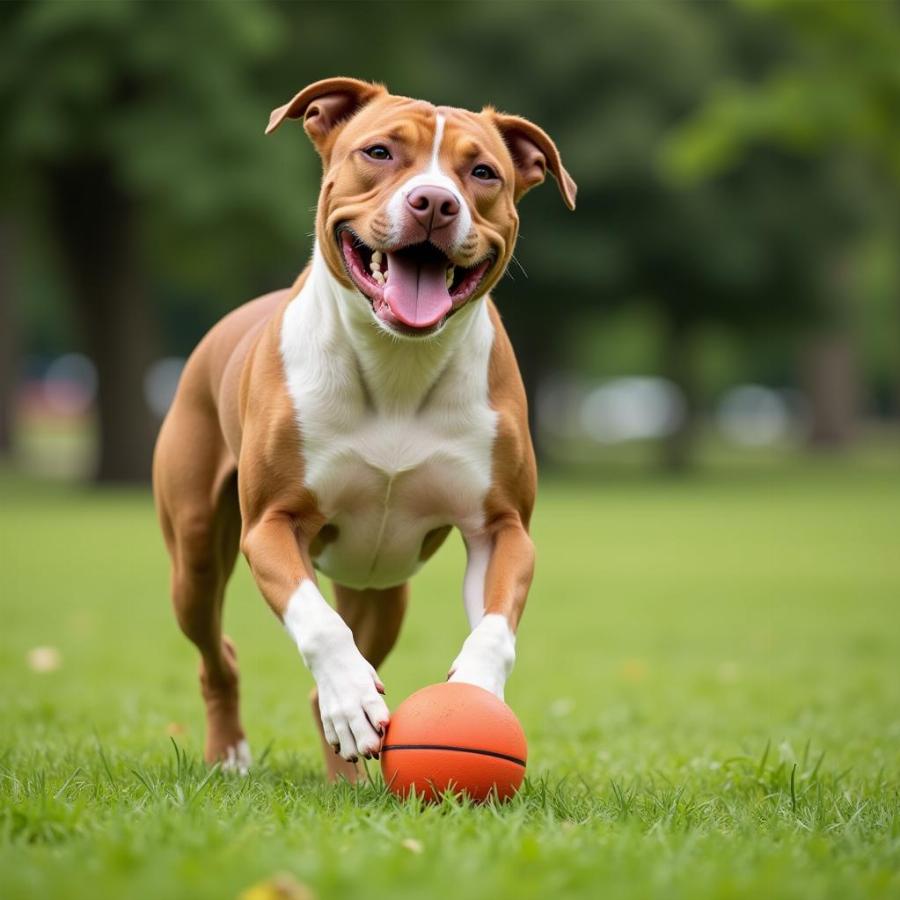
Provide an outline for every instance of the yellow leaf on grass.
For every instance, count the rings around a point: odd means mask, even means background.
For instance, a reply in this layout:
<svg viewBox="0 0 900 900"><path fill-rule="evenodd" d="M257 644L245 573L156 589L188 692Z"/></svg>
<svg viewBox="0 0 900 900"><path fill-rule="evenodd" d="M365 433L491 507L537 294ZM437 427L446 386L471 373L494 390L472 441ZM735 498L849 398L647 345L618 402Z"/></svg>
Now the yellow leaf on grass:
<svg viewBox="0 0 900 900"><path fill-rule="evenodd" d="M26 657L27 664L32 671L39 673L47 673L55 671L61 667L62 663L62 658L58 649L51 646L38 646L30 650Z"/></svg>
<svg viewBox="0 0 900 900"><path fill-rule="evenodd" d="M293 876L287 873L282 873L274 876L270 879L252 886L239 895L238 900L315 900L315 894L309 887L295 880Z"/></svg>
<svg viewBox="0 0 900 900"><path fill-rule="evenodd" d="M632 658L624 661L621 668L621 677L626 681L632 683L640 683L647 679L648 671L648 667L646 662L642 659Z"/></svg>

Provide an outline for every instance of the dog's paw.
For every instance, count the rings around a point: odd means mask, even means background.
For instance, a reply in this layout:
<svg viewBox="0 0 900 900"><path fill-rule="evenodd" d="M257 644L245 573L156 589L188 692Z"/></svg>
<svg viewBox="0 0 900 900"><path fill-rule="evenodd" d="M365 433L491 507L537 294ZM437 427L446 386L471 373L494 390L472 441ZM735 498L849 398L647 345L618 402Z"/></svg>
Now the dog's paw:
<svg viewBox="0 0 900 900"><path fill-rule="evenodd" d="M381 695L385 689L373 668L353 646L353 654L346 654L344 659L319 669L316 674L321 722L326 739L345 760L355 762L359 757L372 758L378 756L383 735L389 721L389 711Z"/></svg>
<svg viewBox="0 0 900 900"><path fill-rule="evenodd" d="M244 776L248 774L250 766L252 762L252 757L249 745L245 739L241 739L237 743L227 747L221 760L221 771L226 773Z"/></svg>
<svg viewBox="0 0 900 900"><path fill-rule="evenodd" d="M384 687L374 669L356 648L351 630L335 610L331 608L311 581L303 579L290 600L283 621L317 683L320 715L326 739L346 761L356 761L360 756L371 757L379 752L383 733L389 720L389 711L381 697Z"/></svg>
<svg viewBox="0 0 900 900"><path fill-rule="evenodd" d="M485 616L470 634L449 670L448 681L473 684L489 691L502 700L506 681L514 664L515 656L515 639L504 616L496 614L490 614Z"/></svg>

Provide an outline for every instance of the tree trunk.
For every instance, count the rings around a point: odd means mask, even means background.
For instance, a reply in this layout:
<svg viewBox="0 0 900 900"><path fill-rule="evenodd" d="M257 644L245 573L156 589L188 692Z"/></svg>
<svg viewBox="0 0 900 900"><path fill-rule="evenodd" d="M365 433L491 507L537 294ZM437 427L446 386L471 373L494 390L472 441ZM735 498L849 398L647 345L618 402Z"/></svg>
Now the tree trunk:
<svg viewBox="0 0 900 900"><path fill-rule="evenodd" d="M833 333L812 338L802 356L802 379L809 407L809 442L812 447L822 449L840 449L846 447L856 436L861 394L859 372L851 336L847 333Z"/></svg>
<svg viewBox="0 0 900 900"><path fill-rule="evenodd" d="M148 366L157 354L157 333L148 303L147 288L140 270L135 211L130 201L115 182L110 165L104 160L78 161L69 166L55 167L48 172L54 225L69 276L71 293L89 354L98 372L99 452L96 471L97 481L144 481L149 478L152 447L156 424L144 399L143 380Z"/></svg>
<svg viewBox="0 0 900 900"><path fill-rule="evenodd" d="M9 220L0 220L0 459L12 454L20 357L19 348L19 308L17 300L14 268L15 264L15 232L13 223Z"/></svg>
<svg viewBox="0 0 900 900"><path fill-rule="evenodd" d="M538 463L543 463L547 461L537 416L537 394L540 383L547 370L548 358L546 343L542 340L543 334L539 328L522 327L523 323L503 322L509 334L526 393L528 405L528 423Z"/></svg>
<svg viewBox="0 0 900 900"><path fill-rule="evenodd" d="M664 470L676 474L684 473L692 466L697 433L699 401L692 347L693 327L689 320L670 314L664 314L663 353L663 375L679 389L683 403L681 414L676 426L662 441L660 462Z"/></svg>

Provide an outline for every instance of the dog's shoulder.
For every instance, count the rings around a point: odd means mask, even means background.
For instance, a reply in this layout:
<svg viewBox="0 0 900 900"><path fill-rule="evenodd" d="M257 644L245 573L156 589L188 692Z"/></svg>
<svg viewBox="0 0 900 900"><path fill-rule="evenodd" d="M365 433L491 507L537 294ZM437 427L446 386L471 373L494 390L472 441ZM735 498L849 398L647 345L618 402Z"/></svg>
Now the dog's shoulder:
<svg viewBox="0 0 900 900"><path fill-rule="evenodd" d="M489 301L489 310L494 331L488 374L488 387L491 405L498 413L495 437L492 450L493 483L486 501L486 511L488 519L518 515L527 528L535 500L537 480L536 460L528 422L528 404L524 385L513 348L494 303Z"/></svg>

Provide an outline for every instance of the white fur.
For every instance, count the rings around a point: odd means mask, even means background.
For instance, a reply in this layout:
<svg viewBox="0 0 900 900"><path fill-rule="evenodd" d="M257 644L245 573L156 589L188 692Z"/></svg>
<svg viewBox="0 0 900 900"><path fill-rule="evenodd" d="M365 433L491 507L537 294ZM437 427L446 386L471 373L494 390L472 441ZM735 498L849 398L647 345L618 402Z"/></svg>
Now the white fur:
<svg viewBox="0 0 900 900"><path fill-rule="evenodd" d="M436 116L434 141L432 147L432 153L429 171L440 173L439 159L440 149L442 143L446 122L446 117L438 112Z"/></svg>
<svg viewBox="0 0 900 900"><path fill-rule="evenodd" d="M395 192L389 200L386 208L395 241L401 231L404 219L408 214L406 210L406 199L410 192L418 187L428 185L444 188L454 195L460 207L460 213L455 224L450 244L452 250L456 249L468 235L472 226L472 218L470 209L454 180L446 174L440 165L439 157L446 121L445 116L437 112L433 146L428 168L424 171L407 179Z"/></svg>
<svg viewBox="0 0 900 900"><path fill-rule="evenodd" d="M450 524L475 538L483 527L483 503L491 483L492 451L497 416L488 399L488 366L494 332L484 300L474 301L450 318L438 334L429 339L403 340L380 331L365 297L338 284L317 249L305 288L287 307L282 326L281 347L286 376L302 436L305 484L314 492L323 515L338 531L336 540L326 545L314 562L321 572L351 587L387 587L406 581L419 567L422 542L429 531Z"/></svg>
<svg viewBox="0 0 900 900"><path fill-rule="evenodd" d="M515 637L506 618L499 614L488 614L476 625L464 643L461 651L452 665L450 681L474 684L492 692L502 700L504 696L504 686L515 662Z"/></svg>
<svg viewBox="0 0 900 900"><path fill-rule="evenodd" d="M227 748L225 757L222 761L221 766L222 771L228 773L234 773L243 776L247 775L252 762L252 758L248 742L242 738L238 743Z"/></svg>
<svg viewBox="0 0 900 900"><path fill-rule="evenodd" d="M429 531L451 524L463 533L469 555L464 587L465 607L473 630L453 665L453 680L477 684L500 696L514 659L514 638L504 616L484 615L484 584L492 545L484 530L484 501L491 484L493 444L498 416L489 403L488 372L494 332L485 299L470 301L428 339L404 338L388 330L359 291L344 288L331 273L317 245L305 286L287 307L282 323L281 350L286 379L302 436L304 483L317 497L319 509L338 534L313 561L321 572L350 587L388 587L404 582L419 568L422 543ZM378 676L354 645L351 632L311 581L303 580L289 602L284 621L318 685L320 710L327 739L348 759L376 751L381 741L375 727L387 719L387 710L378 692ZM462 241L471 229L471 213L453 181L440 169L439 158L445 119L438 113L429 169L408 180L391 199L389 209L397 228L408 191L420 184L438 184L454 193L462 208L453 241Z"/></svg>
<svg viewBox="0 0 900 900"><path fill-rule="evenodd" d="M326 601L312 581L303 579L290 599L283 621L317 683L320 714L326 739L334 746L339 746L342 758L351 759L376 753L380 746L382 725L389 721L389 712L378 690L381 683L374 669L362 656L355 644L350 629L338 614Z"/></svg>
<svg viewBox="0 0 900 900"><path fill-rule="evenodd" d="M491 541L488 535L478 534L466 539L467 563L463 587L463 596L465 609L471 628L475 628L484 615L484 603L485 581L491 554Z"/></svg>

